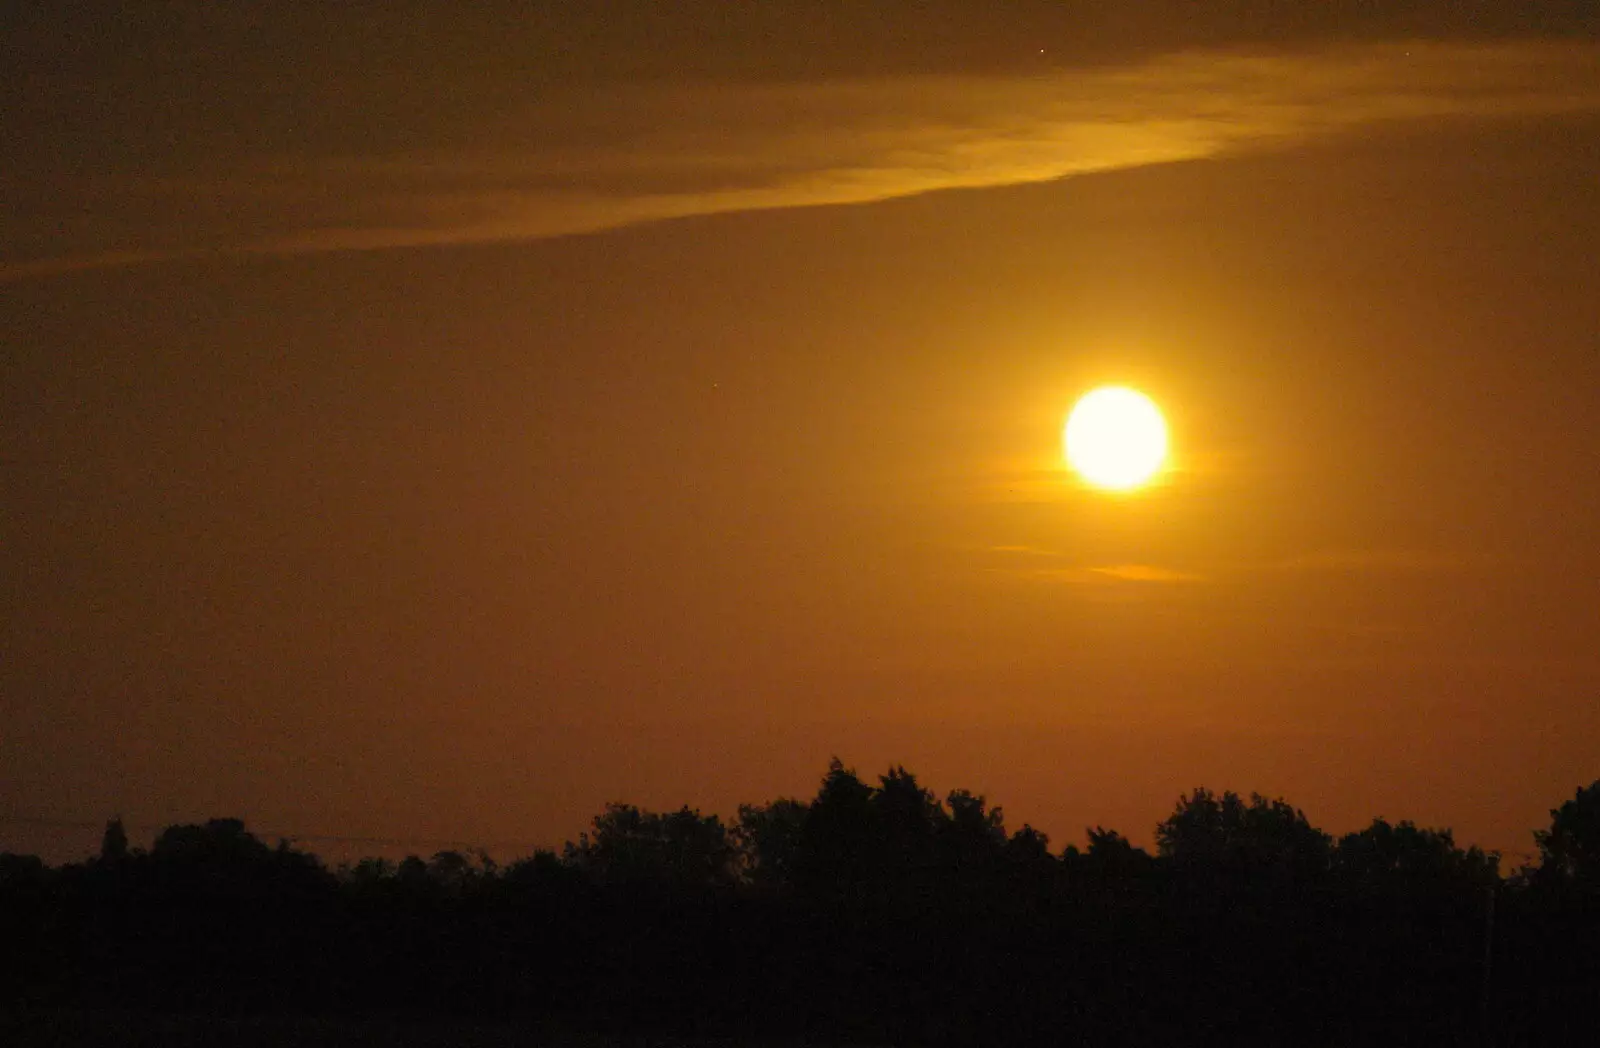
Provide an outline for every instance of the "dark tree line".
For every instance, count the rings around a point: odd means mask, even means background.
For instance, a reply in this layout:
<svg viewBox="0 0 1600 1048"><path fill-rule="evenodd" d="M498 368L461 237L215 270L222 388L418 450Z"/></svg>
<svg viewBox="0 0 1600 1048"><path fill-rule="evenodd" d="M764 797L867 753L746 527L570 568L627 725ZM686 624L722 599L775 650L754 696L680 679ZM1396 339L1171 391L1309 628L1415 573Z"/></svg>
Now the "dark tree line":
<svg viewBox="0 0 1600 1048"><path fill-rule="evenodd" d="M794 1036L908 1043L1345 1043L1590 1044L1600 990L1600 781L1553 809L1535 863L1502 877L1498 854L1456 844L1450 831L1382 820L1335 840L1285 800L1195 789L1156 827L1154 855L1104 827L1057 852L1031 825L1008 831L1002 809L963 789L938 797L901 766L870 783L835 760L814 797L741 806L732 824L687 807L668 813L611 803L577 840L502 867L483 853L365 860L333 870L286 842L268 846L231 818L168 828L143 852L111 821L96 859L53 869L32 857L0 853L0 1008L126 1008L236 1012L359 1013L374 1011L512 1016L653 1033Z"/></svg>

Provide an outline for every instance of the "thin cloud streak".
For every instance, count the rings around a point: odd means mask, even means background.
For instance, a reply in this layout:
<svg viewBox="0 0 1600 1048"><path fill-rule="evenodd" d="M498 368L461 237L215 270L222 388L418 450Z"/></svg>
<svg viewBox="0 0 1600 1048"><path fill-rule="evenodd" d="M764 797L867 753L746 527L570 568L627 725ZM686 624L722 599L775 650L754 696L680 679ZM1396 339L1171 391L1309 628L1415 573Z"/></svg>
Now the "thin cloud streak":
<svg viewBox="0 0 1600 1048"><path fill-rule="evenodd" d="M1124 564L1088 568L1094 574L1122 581L1149 583L1190 583L1204 581L1204 575L1145 564Z"/></svg>
<svg viewBox="0 0 1600 1048"><path fill-rule="evenodd" d="M1079 586L1112 583L1169 584L1191 584L1208 582L1207 576L1195 572L1149 564L1128 563L1105 565L1080 565L1050 568L996 569L1005 574L1026 579Z"/></svg>
<svg viewBox="0 0 1600 1048"><path fill-rule="evenodd" d="M59 257L0 259L0 281L75 270L217 255L285 254L526 240L589 233L645 222L730 212L871 202L947 189L1001 186L1224 155L1250 148L1293 145L1383 122L1458 117L1529 117L1600 112L1600 49L1588 43L1518 42L1481 45L1424 43L1351 46L1297 54L1187 53L1130 66L1011 78L916 78L755 88L677 88L542 102L481 137L497 144L484 150L448 149L391 157L286 158L208 178L138 181L116 193L99 184L78 201L63 187L75 234ZM62 216L41 215L40 229Z"/></svg>
<svg viewBox="0 0 1600 1048"><path fill-rule="evenodd" d="M1206 573L1136 562L1101 565L1076 563L1055 567L1015 566L1001 570L1013 575L1079 584L1108 579L1133 582L1170 583L1191 583L1226 580L1259 575L1345 574L1420 575L1465 572L1493 564L1491 558L1459 552L1397 549L1321 550L1272 561L1237 561L1207 565ZM1065 551L1025 545L992 545L986 551L1014 565L1075 559Z"/></svg>
<svg viewBox="0 0 1600 1048"><path fill-rule="evenodd" d="M1272 565L1276 570L1295 573L1373 572L1378 573L1425 573L1460 572L1489 563L1488 558L1456 552L1413 549L1374 549L1370 550L1324 550L1297 556Z"/></svg>

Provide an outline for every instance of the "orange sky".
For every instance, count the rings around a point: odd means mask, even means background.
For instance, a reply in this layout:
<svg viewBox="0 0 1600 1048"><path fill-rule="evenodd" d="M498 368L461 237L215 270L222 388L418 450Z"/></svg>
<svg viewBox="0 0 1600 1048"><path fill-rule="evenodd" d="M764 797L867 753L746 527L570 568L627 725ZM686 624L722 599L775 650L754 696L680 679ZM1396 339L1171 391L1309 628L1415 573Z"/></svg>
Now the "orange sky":
<svg viewBox="0 0 1600 1048"><path fill-rule="evenodd" d="M21 120L0 186L21 207L0 233L0 593L0 815L91 822L119 811L139 825L232 814L270 831L495 842L498 855L575 836L608 799L715 810L813 789L833 753L868 774L902 762L936 788L971 787L1066 843L1101 823L1141 841L1195 785L1284 795L1334 833L1382 815L1453 827L1462 841L1525 852L1548 809L1600 774L1600 545L1600 55L1591 30L1513 24L1373 26L1342 39L1302 25L1232 41L1210 27L1141 47L1138 25L1094 54L1036 62L1044 21L1001 24L970 54L924 24L877 59L813 42L821 67L677 26L681 76L626 30L566 24L526 29L595 53L598 72L515 76L505 52L481 68L450 56L406 81L393 50L347 40L282 82L230 80L218 62L268 62L224 21L212 49L167 25L122 26L128 42L169 41L150 66L106 66L43 20L19 35L36 75L6 89ZM1173 429L1174 470L1160 489L1118 500L1081 489L1060 469L1059 426L1075 395L1102 380L1137 384L1163 403ZM71 851L94 833L0 824L0 849ZM975 9L947 4L953 38Z"/></svg>

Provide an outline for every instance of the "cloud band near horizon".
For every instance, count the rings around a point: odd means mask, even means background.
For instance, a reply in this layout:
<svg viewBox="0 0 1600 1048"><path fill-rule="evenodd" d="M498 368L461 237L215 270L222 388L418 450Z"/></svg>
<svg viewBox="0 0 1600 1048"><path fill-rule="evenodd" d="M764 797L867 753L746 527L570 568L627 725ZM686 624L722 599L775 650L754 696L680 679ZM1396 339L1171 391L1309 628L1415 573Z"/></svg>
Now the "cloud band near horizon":
<svg viewBox="0 0 1600 1048"><path fill-rule="evenodd" d="M179 178L126 175L62 179L18 224L23 233L0 248L0 281L167 260L501 242L591 233L646 222L743 211L874 202L945 189L996 187L1296 145L1381 124L1422 119L1538 117L1600 113L1600 47L1586 43L1517 42L1492 44L1389 43L1289 53L1192 52L1132 65L1009 78L927 77L738 88L682 87L546 99L457 138L477 142L386 156L274 156L208 165L208 173Z"/></svg>

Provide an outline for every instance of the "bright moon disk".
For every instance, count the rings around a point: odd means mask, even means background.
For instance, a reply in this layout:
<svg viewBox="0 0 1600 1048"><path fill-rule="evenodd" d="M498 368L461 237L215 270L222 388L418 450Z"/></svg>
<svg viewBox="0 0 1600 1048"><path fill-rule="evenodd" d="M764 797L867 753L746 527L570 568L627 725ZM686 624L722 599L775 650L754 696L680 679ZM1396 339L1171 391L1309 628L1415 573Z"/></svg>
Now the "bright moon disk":
<svg viewBox="0 0 1600 1048"><path fill-rule="evenodd" d="M1157 405L1145 394L1124 386L1106 386L1092 390L1079 399L1069 415L1064 432L1064 448L1068 463L1089 485L1113 491L1129 491L1149 481L1161 467L1168 451L1168 435L1165 421Z"/></svg>

